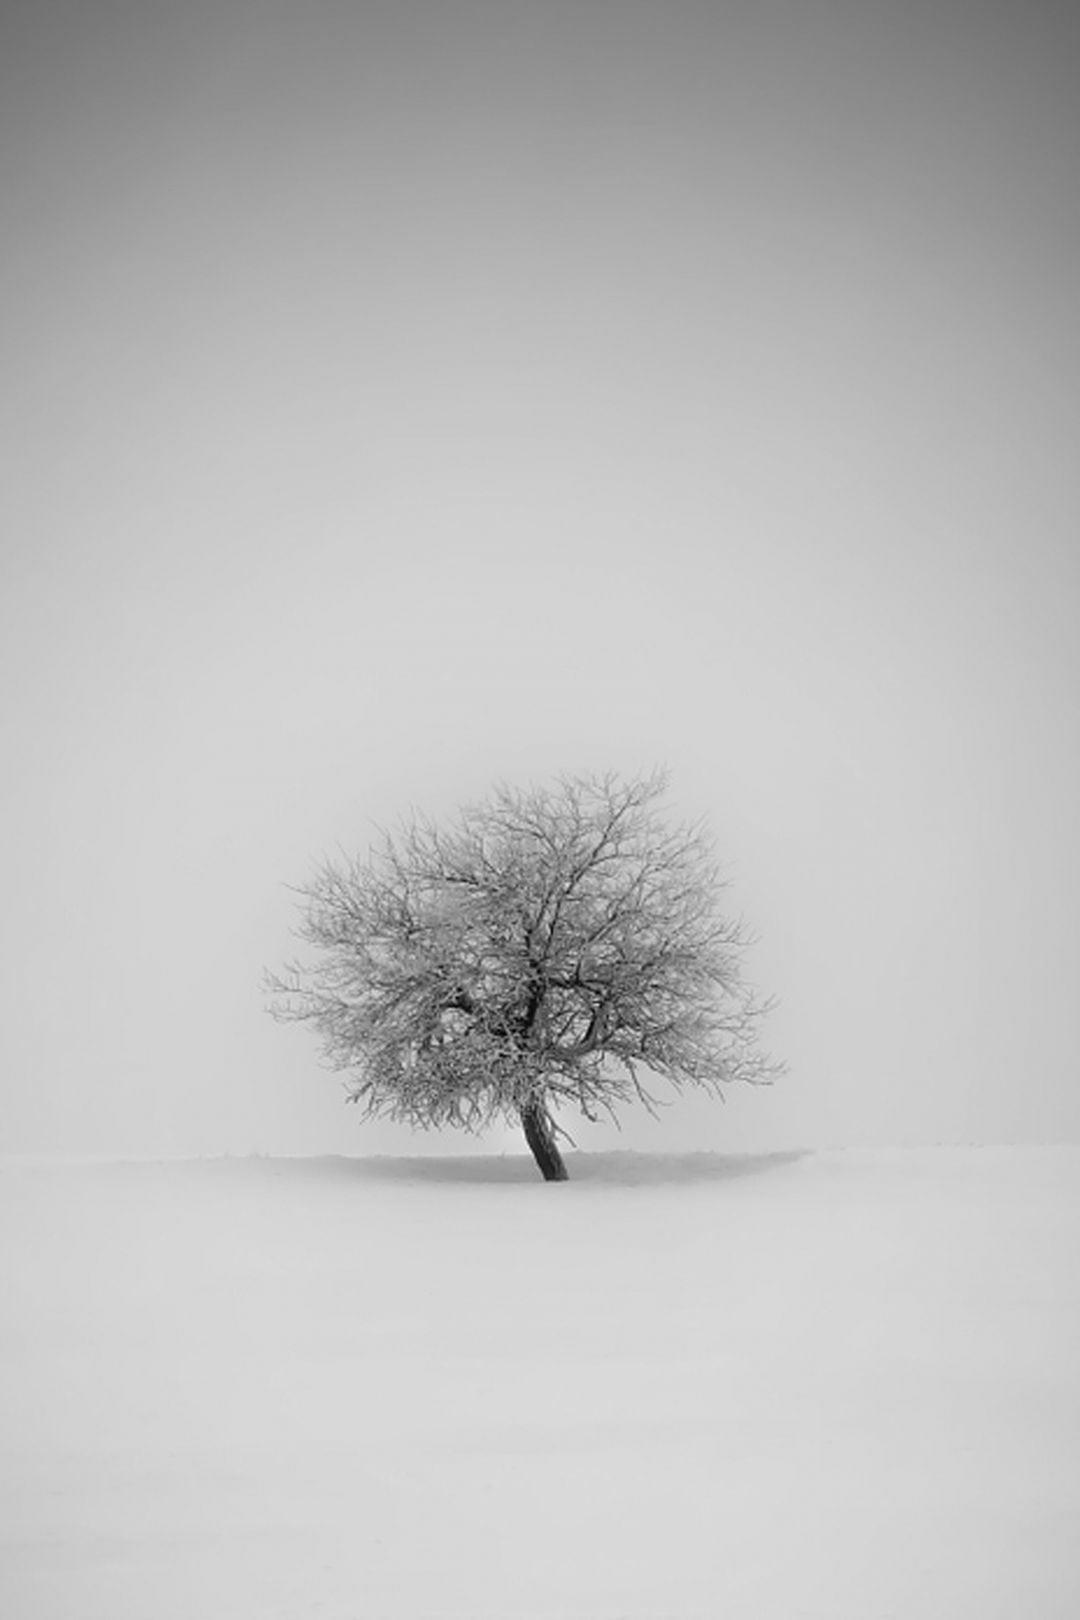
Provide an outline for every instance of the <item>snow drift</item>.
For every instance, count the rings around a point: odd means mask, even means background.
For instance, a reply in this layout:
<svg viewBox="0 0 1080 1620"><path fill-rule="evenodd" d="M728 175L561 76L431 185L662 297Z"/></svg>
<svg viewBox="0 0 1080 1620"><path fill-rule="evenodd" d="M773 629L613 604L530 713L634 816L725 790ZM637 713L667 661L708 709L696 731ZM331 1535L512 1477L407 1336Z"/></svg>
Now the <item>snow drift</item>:
<svg viewBox="0 0 1080 1620"><path fill-rule="evenodd" d="M571 1182L547 1187L523 1158L247 1160L111 1165L6 1165L0 1175L3 1222L3 1613L22 1620L285 1620L655 1620L734 1616L755 1620L1065 1620L1080 1612L1080 1266L1080 1148L939 1150L751 1158L570 1155Z"/></svg>

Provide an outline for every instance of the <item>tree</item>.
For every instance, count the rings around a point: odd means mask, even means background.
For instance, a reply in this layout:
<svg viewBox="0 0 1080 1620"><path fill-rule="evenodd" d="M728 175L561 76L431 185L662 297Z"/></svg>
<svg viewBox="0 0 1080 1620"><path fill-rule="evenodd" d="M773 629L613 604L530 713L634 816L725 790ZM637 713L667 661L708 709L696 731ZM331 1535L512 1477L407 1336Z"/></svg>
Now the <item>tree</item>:
<svg viewBox="0 0 1080 1620"><path fill-rule="evenodd" d="M719 1090L730 1082L766 1083L778 1069L757 1047L757 1030L768 1004L759 1001L741 975L746 932L717 908L721 883L710 840L700 824L668 826L655 807L667 781L657 773L628 781L614 775L562 778L555 785L522 790L503 785L445 829L417 817L383 838L367 858L325 863L299 892L304 909L298 936L319 953L315 961L267 978L275 1017L313 1024L330 1067L348 1073L347 1090L365 1112L426 1127L450 1124L478 1130L500 1116L518 1119L544 1179L566 1179L552 1109L571 1104L590 1119L636 1098L656 1112L643 1075Z"/></svg>

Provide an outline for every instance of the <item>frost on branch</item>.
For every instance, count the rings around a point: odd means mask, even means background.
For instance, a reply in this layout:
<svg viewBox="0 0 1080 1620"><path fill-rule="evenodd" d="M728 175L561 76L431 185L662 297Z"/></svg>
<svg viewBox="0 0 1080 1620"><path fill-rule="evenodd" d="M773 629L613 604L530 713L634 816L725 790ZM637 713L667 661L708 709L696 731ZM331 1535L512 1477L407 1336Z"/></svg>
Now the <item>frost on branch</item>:
<svg viewBox="0 0 1080 1620"><path fill-rule="evenodd" d="M549 1109L574 1105L590 1120L635 1098L654 1110L648 1077L719 1090L732 1082L767 1083L779 1069L757 1046L758 1025L769 1004L759 1001L741 974L747 935L718 905L722 887L710 840L700 825L668 825L655 807L667 784L658 773L628 782L614 775L564 778L551 786L518 789L503 785L444 828L417 817L383 839L366 859L324 864L300 891L304 910L298 934L314 956L268 979L276 1017L312 1023L331 1067L346 1073L349 1093L367 1112L425 1127L453 1124L479 1130L497 1117L519 1118L546 1177L564 1177Z"/></svg>

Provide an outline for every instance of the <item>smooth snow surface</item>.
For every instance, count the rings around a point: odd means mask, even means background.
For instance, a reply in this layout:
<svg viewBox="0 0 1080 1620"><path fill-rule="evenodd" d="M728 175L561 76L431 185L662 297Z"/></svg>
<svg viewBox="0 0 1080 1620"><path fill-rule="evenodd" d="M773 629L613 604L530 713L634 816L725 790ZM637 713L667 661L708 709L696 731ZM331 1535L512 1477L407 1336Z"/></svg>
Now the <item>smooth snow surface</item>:
<svg viewBox="0 0 1080 1620"><path fill-rule="evenodd" d="M101 1166L9 1165L3 1169L3 1561L0 1612L14 1620L422 1620L968 1620L1075 1620L1080 1600L1080 1148L942 1150L751 1159L570 1156L571 1183L545 1186L527 1160L242 1160Z"/></svg>

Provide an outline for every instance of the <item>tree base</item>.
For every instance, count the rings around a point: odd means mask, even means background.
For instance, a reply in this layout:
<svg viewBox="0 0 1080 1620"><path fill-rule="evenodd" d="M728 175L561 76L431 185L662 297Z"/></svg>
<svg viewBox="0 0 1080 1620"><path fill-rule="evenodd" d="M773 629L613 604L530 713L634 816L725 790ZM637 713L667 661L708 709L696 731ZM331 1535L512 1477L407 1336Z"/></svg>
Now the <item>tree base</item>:
<svg viewBox="0 0 1080 1620"><path fill-rule="evenodd" d="M568 1181L568 1172L557 1145L551 1121L540 1100L532 1099L522 1107L521 1116L526 1140L543 1177L547 1181Z"/></svg>

